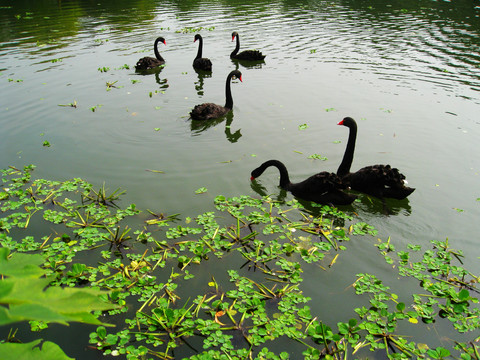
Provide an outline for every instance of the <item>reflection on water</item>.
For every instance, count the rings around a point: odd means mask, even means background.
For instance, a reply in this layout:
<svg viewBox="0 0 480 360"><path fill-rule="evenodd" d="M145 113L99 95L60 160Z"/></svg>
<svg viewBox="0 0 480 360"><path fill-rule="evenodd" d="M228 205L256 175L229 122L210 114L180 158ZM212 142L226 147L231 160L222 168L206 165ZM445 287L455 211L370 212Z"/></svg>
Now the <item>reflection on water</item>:
<svg viewBox="0 0 480 360"><path fill-rule="evenodd" d="M210 78L212 77L212 73L201 70L194 69L197 74L198 78L198 79L195 83L194 81L194 86L196 91L199 96L203 96L204 94L203 88L204 86L204 78Z"/></svg>
<svg viewBox="0 0 480 360"><path fill-rule="evenodd" d="M234 143L237 142L242 135L241 133L241 129L235 130L232 134L231 123L232 125L234 115L232 111L226 115L225 134L227 139L230 143Z"/></svg>
<svg viewBox="0 0 480 360"><path fill-rule="evenodd" d="M365 194L359 194L359 198L355 204L356 210L376 215L393 216L401 214L403 216L409 216L412 212L412 210L408 198L402 200L384 199L381 202L380 200Z"/></svg>
<svg viewBox="0 0 480 360"><path fill-rule="evenodd" d="M160 66L150 69L143 69L135 68L135 73L139 75L146 75L146 76L150 75L155 74L156 79L159 79L159 75L162 70L163 70L164 66Z"/></svg>
<svg viewBox="0 0 480 360"><path fill-rule="evenodd" d="M250 186L253 191L262 197L264 196L268 196L275 200L276 201L282 204L284 204L286 200L288 192L278 186L277 185L278 192L273 193L269 193L266 187L262 185L260 180L258 179L254 179L256 180L251 181Z"/></svg>
<svg viewBox="0 0 480 360"><path fill-rule="evenodd" d="M239 65L240 65L245 68L250 69L262 69L262 68L265 64L265 60L257 61L239 60L235 59L231 59L232 63L235 65L235 69L238 70L239 70Z"/></svg>
<svg viewBox="0 0 480 360"><path fill-rule="evenodd" d="M168 79L161 79L159 75L160 75L158 71L156 74L155 72L155 80L158 85L160 85L160 89L165 90L169 87L168 83Z"/></svg>
<svg viewBox="0 0 480 360"><path fill-rule="evenodd" d="M227 140L231 143L237 142L242 135L241 133L241 129L236 130L232 133L231 125L233 121L234 115L232 110L226 115L216 119L206 120L207 121L202 120L198 121L199 120L191 120L191 124L190 126L193 136L196 136L209 129L216 126L221 123L225 122L225 135Z"/></svg>
<svg viewBox="0 0 480 360"><path fill-rule="evenodd" d="M237 18L256 16L261 24L261 30L257 27L254 32L239 21L235 28L242 29L242 38L255 49L260 42L254 35L262 35L263 47L273 59L298 58L302 51L308 60L341 63L351 69L363 63L384 78L396 81L415 79L433 83L456 90L451 86L459 82L478 91L480 75L477 66L480 60L478 34L480 25L478 19L479 10L472 1L464 1L453 11L450 4L422 1L429 6L388 4L376 3L367 8L354 1L344 1L327 5L322 2L307 2L277 1L264 8L267 3L261 1L251 6L240 3L224 4L234 12L238 12ZM129 7L129 12L125 10L126 1L119 1L114 5L106 3L89 4L79 1L59 2L57 6L47 7L42 3L33 4L24 0L19 0L3 8L0 17L0 22L6 31L0 32L1 52L15 54L20 50L19 45L29 45L21 52L36 56L43 56L46 52L57 53L70 47L73 39L80 42L81 51L117 41L126 45L138 43L139 36L146 40L146 35L179 31L184 28L201 29L212 23L217 28L230 28L230 19L223 17L223 13L215 13L217 4L206 2L205 9L202 13L196 3L171 1L158 8L154 2L133 1ZM219 41L213 30L207 42L209 53L214 53ZM249 64L241 62L242 66L260 68L260 64ZM231 49L231 41L225 47L227 55ZM202 14L209 14L210 18L201 18ZM190 20L186 19L192 14L196 15Z"/></svg>

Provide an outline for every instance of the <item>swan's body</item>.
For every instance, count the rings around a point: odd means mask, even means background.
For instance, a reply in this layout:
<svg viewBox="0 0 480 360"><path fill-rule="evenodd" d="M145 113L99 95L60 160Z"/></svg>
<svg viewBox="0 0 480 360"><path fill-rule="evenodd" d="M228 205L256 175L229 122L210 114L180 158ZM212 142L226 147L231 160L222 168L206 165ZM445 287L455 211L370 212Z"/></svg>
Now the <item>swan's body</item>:
<svg viewBox="0 0 480 360"><path fill-rule="evenodd" d="M239 53L238 52L240 47L240 43L239 36L237 32L233 32L232 35L232 41L236 40L236 46L234 50L230 55L230 58L241 60L259 61L264 59L267 55L263 55L260 51L256 50L246 50Z"/></svg>
<svg viewBox="0 0 480 360"><path fill-rule="evenodd" d="M144 57L138 60L138 61L134 67L138 70L147 70L156 68L165 64L165 61L158 51L158 43L161 42L165 44L163 45L166 45L166 41L163 37L159 37L155 40L154 44L154 48L155 58L151 57Z"/></svg>
<svg viewBox="0 0 480 360"><path fill-rule="evenodd" d="M208 71L212 71L212 64L210 60L210 59L202 57L203 45L203 39L200 34L196 34L194 38L194 42L199 41L199 45L198 50L196 57L193 62L193 67L198 70Z"/></svg>
<svg viewBox="0 0 480 360"><path fill-rule="evenodd" d="M403 199L412 193L415 189L406 186L405 176L399 172L397 168L393 168L389 165L374 165L365 167L355 172L350 172L350 168L353 160L357 131L357 125L354 119L347 117L337 124L349 127L349 136L347 145L343 159L337 171L337 174L345 184L355 190L380 198L388 198Z"/></svg>
<svg viewBox="0 0 480 360"><path fill-rule="evenodd" d="M251 172L251 179L252 181L263 173L268 167L273 166L279 170L280 174L280 187L290 192L295 196L304 200L311 201L322 204L345 205L351 204L356 198L356 196L342 191L346 187L335 173L322 172L314 175L299 183L291 183L289 177L288 172L284 164L277 160L270 160L265 162L260 166Z"/></svg>
<svg viewBox="0 0 480 360"><path fill-rule="evenodd" d="M207 103L196 105L190 113L191 118L194 120L205 120L214 119L222 116L228 113L233 107L233 99L231 93L231 85L230 87L232 77L236 76L235 77L242 81L242 76L241 72L237 70L232 70L228 75L226 81L225 94L226 92L226 101L225 106L218 105L213 103Z"/></svg>

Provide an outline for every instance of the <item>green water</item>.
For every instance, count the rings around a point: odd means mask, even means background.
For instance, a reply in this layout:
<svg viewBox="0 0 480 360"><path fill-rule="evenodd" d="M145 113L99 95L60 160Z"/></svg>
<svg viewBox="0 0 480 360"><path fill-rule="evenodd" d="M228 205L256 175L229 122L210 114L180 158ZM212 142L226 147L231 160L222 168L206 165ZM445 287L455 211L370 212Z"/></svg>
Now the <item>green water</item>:
<svg viewBox="0 0 480 360"><path fill-rule="evenodd" d="M35 176L61 180L81 176L97 186L126 190L122 203L135 203L138 208L192 216L211 209L214 196L257 195L249 180L251 170L267 159L278 159L285 163L294 182L320 171L336 171L342 158L348 134L346 128L335 125L345 116L352 116L360 124L353 169L376 163L390 163L401 170L416 190L406 201L387 201L390 214L385 214L380 201L365 196L344 211L377 227L380 239L390 238L399 248L410 242L427 246L430 240L449 238L452 246L466 251L465 266L478 274L478 233L476 225L480 215L478 140L480 136L479 106L480 82L480 3L476 1L277 1L167 1L0 1L0 167L36 164ZM373 247L351 241L348 252L342 253L335 267L326 272L317 268L306 274L305 291L320 303L338 309L325 315L325 321L333 322L356 301L342 296L356 272L380 272L386 280L396 278ZM193 125L188 115L194 105L205 102L225 103L224 85L227 74L238 66L244 80L232 83L234 110L226 119L205 125ZM246 67L230 61L232 30L240 33L241 49L258 49L267 55L264 63ZM162 35L168 44L159 49L167 64L159 73L135 74L134 66L139 57L153 56L153 40ZM196 31L204 37L204 55L214 63L211 76L198 75L191 66L198 47L193 41ZM269 170L258 180L268 194L280 196L277 173ZM307 158L315 153L328 158L324 161ZM207 193L194 193L205 186Z"/></svg>

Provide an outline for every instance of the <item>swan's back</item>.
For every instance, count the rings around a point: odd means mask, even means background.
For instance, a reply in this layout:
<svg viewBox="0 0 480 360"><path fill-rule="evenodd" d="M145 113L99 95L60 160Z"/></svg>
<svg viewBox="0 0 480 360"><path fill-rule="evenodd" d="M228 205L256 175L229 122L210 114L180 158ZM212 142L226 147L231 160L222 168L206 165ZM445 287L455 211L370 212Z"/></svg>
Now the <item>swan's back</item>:
<svg viewBox="0 0 480 360"><path fill-rule="evenodd" d="M205 104L196 105L190 113L190 115L193 120L207 120L217 118L222 116L228 113L231 109L212 103L203 103Z"/></svg>
<svg viewBox="0 0 480 360"><path fill-rule="evenodd" d="M161 66L165 64L165 60L160 56L160 59L155 58L151 57L146 57L139 59L135 66L136 70L149 70Z"/></svg>
<svg viewBox="0 0 480 360"><path fill-rule="evenodd" d="M196 69L206 71L212 71L212 64L209 58L196 58L193 63L193 67Z"/></svg>
<svg viewBox="0 0 480 360"><path fill-rule="evenodd" d="M263 55L260 51L256 50L246 50L236 54L232 54L231 57L235 59L242 60L256 61L263 60L266 56L267 55Z"/></svg>
<svg viewBox="0 0 480 360"><path fill-rule="evenodd" d="M312 201L322 204L347 205L352 203L357 197L354 195L343 192L347 187L340 178L336 174L327 172L322 172L312 176L301 182L288 185L287 191L288 189L293 195L305 200Z"/></svg>
<svg viewBox="0 0 480 360"><path fill-rule="evenodd" d="M415 189L406 186L405 176L396 168L393 168L389 165L378 165L367 166L354 173L350 173L343 177L344 182L353 189L381 198L384 197L399 199L403 199L412 193Z"/></svg>

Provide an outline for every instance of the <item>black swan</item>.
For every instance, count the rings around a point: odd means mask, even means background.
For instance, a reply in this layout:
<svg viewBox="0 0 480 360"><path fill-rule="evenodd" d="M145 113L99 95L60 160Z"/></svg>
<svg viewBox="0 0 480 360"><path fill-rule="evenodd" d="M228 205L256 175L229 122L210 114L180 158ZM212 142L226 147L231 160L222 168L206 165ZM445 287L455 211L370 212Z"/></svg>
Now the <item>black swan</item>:
<svg viewBox="0 0 480 360"><path fill-rule="evenodd" d="M230 81L234 76L242 82L242 73L238 70L232 70L228 75L226 81L225 94L226 92L226 101L225 106L218 105L213 103L207 103L196 105L190 113L191 118L194 120L206 120L218 118L228 113L233 107L233 99L231 93Z"/></svg>
<svg viewBox="0 0 480 360"><path fill-rule="evenodd" d="M341 178L344 183L352 189L380 198L392 198L401 200L410 195L416 189L404 186L407 184L404 175L399 172L397 168L393 168L389 165L374 165L365 167L353 173L349 172L353 160L357 131L357 125L354 119L350 117L346 117L337 124L349 127L349 136L347 145L343 159L337 171L337 175Z"/></svg>
<svg viewBox="0 0 480 360"><path fill-rule="evenodd" d="M196 69L206 71L212 71L212 64L210 60L210 59L202 57L203 44L203 39L201 35L200 34L196 34L194 38L194 42L195 42L199 39L199 45L197 55L193 62L193 67Z"/></svg>
<svg viewBox="0 0 480 360"><path fill-rule="evenodd" d="M239 53L238 52L240 47L240 43L239 36L237 32L233 32L232 35L232 40L233 42L236 37L236 46L234 50L230 55L230 59L231 58L239 60L245 60L256 61L263 60L266 56L267 55L263 55L260 51L256 50L246 50Z"/></svg>
<svg viewBox="0 0 480 360"><path fill-rule="evenodd" d="M155 68L165 64L165 61L158 51L158 43L161 42L165 44L163 45L166 45L166 41L163 37L159 37L155 40L154 45L154 52L156 57L155 58L151 57L144 57L138 60L138 61L134 67L138 70L147 70Z"/></svg>
<svg viewBox="0 0 480 360"><path fill-rule="evenodd" d="M291 183L289 177L288 172L284 164L277 160L270 160L265 162L251 172L251 179L252 181L263 173L268 167L273 166L279 170L280 174L280 187L290 192L295 196L304 200L311 201L322 204L345 205L351 204L358 196L346 193L341 190L347 189L338 176L333 173L323 172L314 175L299 183Z"/></svg>

